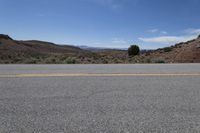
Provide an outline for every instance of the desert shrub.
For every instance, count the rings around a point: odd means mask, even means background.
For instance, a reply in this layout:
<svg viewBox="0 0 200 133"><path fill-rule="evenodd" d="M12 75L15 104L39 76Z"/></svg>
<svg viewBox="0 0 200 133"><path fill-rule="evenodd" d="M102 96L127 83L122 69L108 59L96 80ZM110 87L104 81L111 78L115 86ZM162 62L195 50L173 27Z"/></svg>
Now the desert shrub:
<svg viewBox="0 0 200 133"><path fill-rule="evenodd" d="M3 64L12 64L8 61L4 61Z"/></svg>
<svg viewBox="0 0 200 133"><path fill-rule="evenodd" d="M18 63L23 60L20 58L15 58L14 57L13 62Z"/></svg>
<svg viewBox="0 0 200 133"><path fill-rule="evenodd" d="M76 62L77 61L73 58L67 58L65 61L66 64L75 64Z"/></svg>
<svg viewBox="0 0 200 133"><path fill-rule="evenodd" d="M165 61L163 60L156 60L155 63L165 63Z"/></svg>
<svg viewBox="0 0 200 133"><path fill-rule="evenodd" d="M64 60L68 57L64 55L62 56L57 57L60 59L58 60L64 61L66 61Z"/></svg>
<svg viewBox="0 0 200 133"><path fill-rule="evenodd" d="M166 47L162 50L164 50L164 52L168 52L172 51L173 48L171 47Z"/></svg>
<svg viewBox="0 0 200 133"><path fill-rule="evenodd" d="M51 63L56 63L56 59L54 58L52 58L51 61Z"/></svg>
<svg viewBox="0 0 200 133"><path fill-rule="evenodd" d="M139 46L135 45L131 45L128 50L128 55L130 56L134 56L139 54L140 53L140 49Z"/></svg>
<svg viewBox="0 0 200 133"><path fill-rule="evenodd" d="M181 48L181 46L185 43L182 42L177 44L176 43L175 48Z"/></svg>
<svg viewBox="0 0 200 133"><path fill-rule="evenodd" d="M8 59L11 59L13 57L9 55L8 54Z"/></svg>
<svg viewBox="0 0 200 133"><path fill-rule="evenodd" d="M26 63L32 64L36 64L37 62L37 60L33 59L28 62Z"/></svg>
<svg viewBox="0 0 200 133"><path fill-rule="evenodd" d="M44 58L39 62L43 63L52 64L56 64L57 62L56 58L53 56L51 56L49 57Z"/></svg>
<svg viewBox="0 0 200 133"><path fill-rule="evenodd" d="M119 61L116 57L114 60L113 58L113 63L117 63L116 64L120 63L120 59Z"/></svg>
<svg viewBox="0 0 200 133"><path fill-rule="evenodd" d="M106 59L102 58L100 62L100 63L104 64L108 64L108 61Z"/></svg>
<svg viewBox="0 0 200 133"><path fill-rule="evenodd" d="M145 63L152 63L151 58L150 60L149 58L145 60Z"/></svg>
<svg viewBox="0 0 200 133"><path fill-rule="evenodd" d="M37 64L38 62L39 61L35 58L28 58L26 59L21 59L23 60L19 63L32 64Z"/></svg>
<svg viewBox="0 0 200 133"><path fill-rule="evenodd" d="M195 39L191 40L184 43L187 44L191 43L195 41Z"/></svg>

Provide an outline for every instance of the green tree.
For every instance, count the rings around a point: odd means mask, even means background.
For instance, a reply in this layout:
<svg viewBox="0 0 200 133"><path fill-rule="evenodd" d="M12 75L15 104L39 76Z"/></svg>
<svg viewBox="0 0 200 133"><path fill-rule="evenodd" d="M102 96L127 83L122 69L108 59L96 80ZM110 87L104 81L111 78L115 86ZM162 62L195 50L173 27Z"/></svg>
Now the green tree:
<svg viewBox="0 0 200 133"><path fill-rule="evenodd" d="M139 54L140 53L140 49L139 46L135 45L131 45L128 50L128 55L130 56L134 56Z"/></svg>

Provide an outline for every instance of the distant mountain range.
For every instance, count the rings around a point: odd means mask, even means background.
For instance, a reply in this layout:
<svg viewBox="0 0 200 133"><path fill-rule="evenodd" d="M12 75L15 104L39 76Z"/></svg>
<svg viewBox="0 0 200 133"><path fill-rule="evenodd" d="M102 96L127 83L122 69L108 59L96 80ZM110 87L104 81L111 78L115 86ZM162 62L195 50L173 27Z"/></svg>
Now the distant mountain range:
<svg viewBox="0 0 200 133"><path fill-rule="evenodd" d="M127 53L127 49L113 49L93 47L83 46L60 45L49 42L39 41L38 40L20 41L12 39L9 35L0 34L0 63L3 64L7 63L12 64L18 63L19 64L23 63L28 64L57 64L55 63L62 64L95 64L118 63L177 63L200 62L200 36L196 39L186 42L177 44L173 46L159 49L155 50L142 50L140 55L132 57L128 57Z"/></svg>
<svg viewBox="0 0 200 133"><path fill-rule="evenodd" d="M77 46L80 48L86 50L92 51L96 51L109 50L126 50L129 48L113 48L99 47L92 47L85 45L81 45L83 46Z"/></svg>

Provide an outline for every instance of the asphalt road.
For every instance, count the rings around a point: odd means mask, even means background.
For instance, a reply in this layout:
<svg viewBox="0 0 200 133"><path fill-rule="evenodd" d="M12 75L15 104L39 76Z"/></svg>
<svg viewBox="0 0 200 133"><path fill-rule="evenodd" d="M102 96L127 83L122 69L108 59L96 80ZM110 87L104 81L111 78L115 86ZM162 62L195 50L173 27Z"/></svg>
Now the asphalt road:
<svg viewBox="0 0 200 133"><path fill-rule="evenodd" d="M0 65L0 133L78 133L151 133L200 133L200 64L169 64L155 65L150 65Z"/></svg>

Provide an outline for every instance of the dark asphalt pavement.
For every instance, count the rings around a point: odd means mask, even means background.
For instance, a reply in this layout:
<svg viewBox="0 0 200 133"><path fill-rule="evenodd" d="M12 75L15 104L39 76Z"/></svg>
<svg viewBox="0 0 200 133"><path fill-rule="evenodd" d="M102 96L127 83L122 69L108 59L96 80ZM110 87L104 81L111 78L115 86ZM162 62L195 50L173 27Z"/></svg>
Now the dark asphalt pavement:
<svg viewBox="0 0 200 133"><path fill-rule="evenodd" d="M108 77L102 76L73 77L75 76L61 77L14 77L10 78L4 77L0 77L0 133L200 133L200 75L164 76L147 76L112 76ZM89 73L110 74L114 73L123 74L125 73L160 74L168 73L173 74L183 73L190 74L200 74L200 64L165 64L157 65L154 64L150 65L0 65L0 75L25 74L29 74L72 73Z"/></svg>

